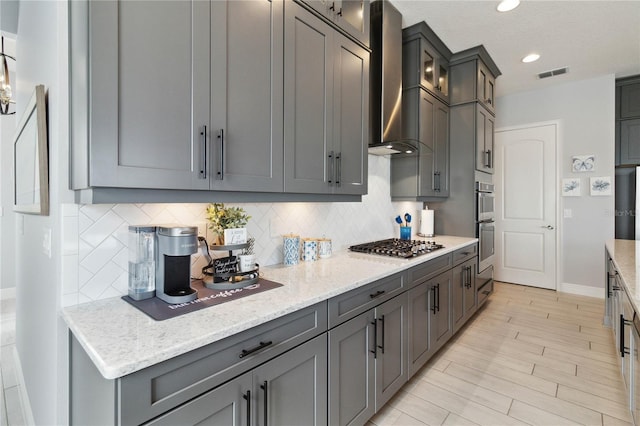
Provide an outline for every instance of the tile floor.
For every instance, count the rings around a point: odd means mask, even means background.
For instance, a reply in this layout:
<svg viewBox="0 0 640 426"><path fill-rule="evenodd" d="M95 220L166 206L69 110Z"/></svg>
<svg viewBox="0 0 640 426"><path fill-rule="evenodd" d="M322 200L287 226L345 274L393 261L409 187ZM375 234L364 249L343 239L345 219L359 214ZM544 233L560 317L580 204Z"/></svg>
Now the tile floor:
<svg viewBox="0 0 640 426"><path fill-rule="evenodd" d="M624 389L619 370L618 358L614 350L611 330L602 326L603 300L496 282L496 290L482 310L371 420L368 426L477 425L573 425L577 424L609 426L630 425L632 420L624 402ZM18 385L13 367L13 352L15 344L15 299L1 300L1 336L0 371L2 376L0 425L21 425L25 423Z"/></svg>

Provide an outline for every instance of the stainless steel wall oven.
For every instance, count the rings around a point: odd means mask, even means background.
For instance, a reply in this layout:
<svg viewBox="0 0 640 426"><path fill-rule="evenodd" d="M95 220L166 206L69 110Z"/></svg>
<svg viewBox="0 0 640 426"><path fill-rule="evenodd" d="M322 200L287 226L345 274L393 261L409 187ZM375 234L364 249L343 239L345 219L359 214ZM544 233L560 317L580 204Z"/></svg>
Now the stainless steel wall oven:
<svg viewBox="0 0 640 426"><path fill-rule="evenodd" d="M492 275L494 256L495 251L494 247L495 241L495 219L494 186L493 184L478 182L476 184L476 205L477 209L476 220L476 236L479 240L479 254L478 273L485 276ZM491 268L490 274L488 274L487 268Z"/></svg>

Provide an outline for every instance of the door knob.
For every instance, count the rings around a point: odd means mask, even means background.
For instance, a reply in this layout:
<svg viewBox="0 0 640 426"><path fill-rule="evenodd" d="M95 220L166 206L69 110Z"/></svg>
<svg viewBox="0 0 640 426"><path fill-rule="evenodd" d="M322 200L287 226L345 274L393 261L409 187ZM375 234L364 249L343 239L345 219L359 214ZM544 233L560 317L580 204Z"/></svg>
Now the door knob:
<svg viewBox="0 0 640 426"><path fill-rule="evenodd" d="M554 228L554 226L550 225L544 225L540 227L542 228L549 229L549 230L553 230Z"/></svg>

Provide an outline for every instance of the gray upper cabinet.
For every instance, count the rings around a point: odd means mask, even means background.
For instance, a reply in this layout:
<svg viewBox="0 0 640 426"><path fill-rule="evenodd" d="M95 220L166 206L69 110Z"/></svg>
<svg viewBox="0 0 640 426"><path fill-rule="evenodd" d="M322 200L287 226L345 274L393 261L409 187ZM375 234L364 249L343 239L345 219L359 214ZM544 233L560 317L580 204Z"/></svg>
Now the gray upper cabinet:
<svg viewBox="0 0 640 426"><path fill-rule="evenodd" d="M479 103L476 110L476 168L477 170L489 173L493 173L494 169L494 155L495 157L494 142L495 118Z"/></svg>
<svg viewBox="0 0 640 426"><path fill-rule="evenodd" d="M71 189L83 190L77 198L83 202L202 201L211 189L230 200L246 201L258 194L304 197L335 196L352 199L367 192L367 164L369 73L369 50L336 28L356 14L353 8L369 12L368 2L344 1L338 21L322 18L292 1L275 0L235 1L118 1L98 2L80 0L70 3L70 27ZM146 189L181 191L150 191Z"/></svg>
<svg viewBox="0 0 640 426"><path fill-rule="evenodd" d="M392 199L416 199L420 200L438 198L446 198L449 194L449 107L427 91L421 88L405 90L403 96L403 112L406 112L404 123L404 136L419 141L418 155L413 154L409 155L401 154L394 155L391 160L391 193Z"/></svg>
<svg viewBox="0 0 640 426"><path fill-rule="evenodd" d="M286 2L285 40L284 91L285 188L286 192L349 194L365 194L367 190L367 173L369 52L334 29L309 11L293 2Z"/></svg>
<svg viewBox="0 0 640 426"><path fill-rule="evenodd" d="M211 123L207 136L211 153L210 175L211 189L238 191L281 192L283 188L283 43L284 3L280 0L260 0L247 2L229 1L211 1L212 52L211 57Z"/></svg>
<svg viewBox="0 0 640 426"><path fill-rule="evenodd" d="M206 160L203 131L209 122L209 94L210 6L208 2L194 1L121 1L87 2L70 2L71 48L71 89L72 189L92 187L128 187L186 189L209 189L203 170Z"/></svg>
<svg viewBox="0 0 640 426"><path fill-rule="evenodd" d="M480 45L452 55L450 64L451 68L451 106L469 102L479 102L493 115L495 115L495 89L496 79L501 73L484 47Z"/></svg>
<svg viewBox="0 0 640 426"><path fill-rule="evenodd" d="M364 45L369 47L370 36L369 32L370 20L370 13L369 0L297 0L302 3L306 4L326 19L338 26L338 28Z"/></svg>
<svg viewBox="0 0 640 426"><path fill-rule="evenodd" d="M403 89L419 86L429 91L444 102L449 104L449 60L452 53L424 21L403 30Z"/></svg>
<svg viewBox="0 0 640 426"><path fill-rule="evenodd" d="M618 108L619 112L618 117L622 119L636 118L640 117L640 80L637 76L629 79L620 80L617 82L618 100Z"/></svg>
<svg viewBox="0 0 640 426"><path fill-rule="evenodd" d="M635 76L627 78L616 80L616 166L621 165L640 165L640 76Z"/></svg>

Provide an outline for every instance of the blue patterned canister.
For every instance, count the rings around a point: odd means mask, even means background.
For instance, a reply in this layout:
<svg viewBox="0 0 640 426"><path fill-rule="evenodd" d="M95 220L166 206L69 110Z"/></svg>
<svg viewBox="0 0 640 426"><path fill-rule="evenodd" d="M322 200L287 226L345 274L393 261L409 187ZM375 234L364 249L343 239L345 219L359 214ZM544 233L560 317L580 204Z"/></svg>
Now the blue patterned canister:
<svg viewBox="0 0 640 426"><path fill-rule="evenodd" d="M283 255L284 253L283 265L294 265L299 263L300 251L300 236L291 234L289 235L284 235L284 242L283 246L284 248Z"/></svg>
<svg viewBox="0 0 640 426"><path fill-rule="evenodd" d="M305 238L303 241L303 260L308 261L313 261L317 260L317 246L318 244L316 239L309 238Z"/></svg>

